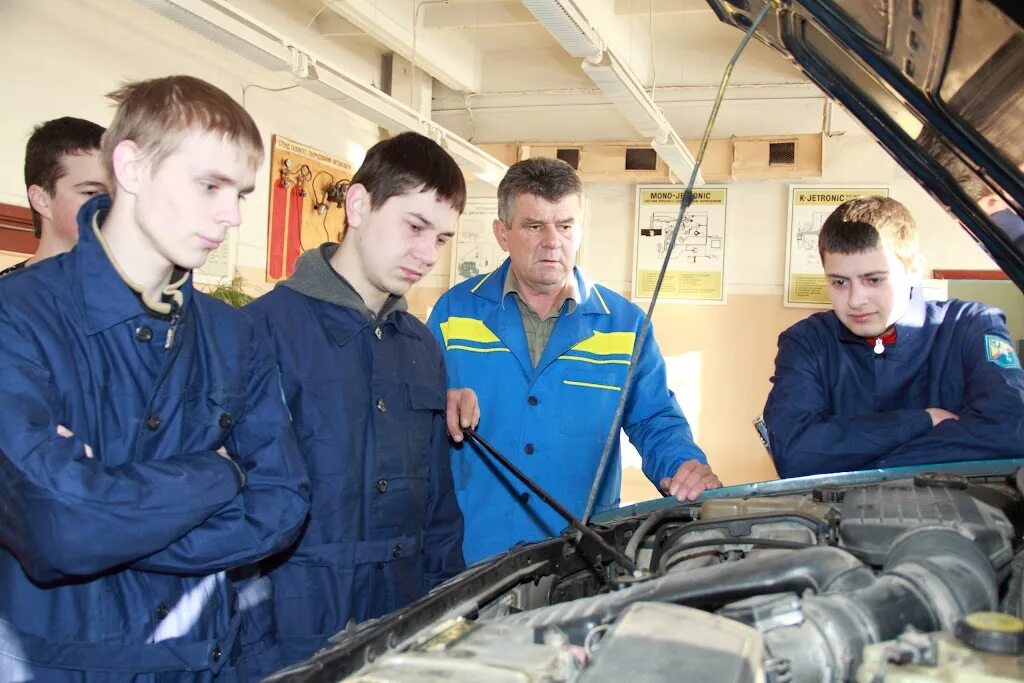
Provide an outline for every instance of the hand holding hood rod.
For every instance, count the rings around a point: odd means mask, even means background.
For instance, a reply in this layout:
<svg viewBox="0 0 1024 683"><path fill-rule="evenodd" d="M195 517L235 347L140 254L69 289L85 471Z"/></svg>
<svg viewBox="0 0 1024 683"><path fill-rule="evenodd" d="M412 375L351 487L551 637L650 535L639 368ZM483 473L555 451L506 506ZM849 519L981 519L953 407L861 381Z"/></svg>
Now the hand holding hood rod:
<svg viewBox="0 0 1024 683"><path fill-rule="evenodd" d="M636 571L636 566L631 559L608 543L596 532L585 524L560 503L544 489L519 469L482 437L472 428L464 428L463 433L476 441L507 470L517 478L568 522L571 526L579 531L604 551L617 563L633 575Z"/></svg>

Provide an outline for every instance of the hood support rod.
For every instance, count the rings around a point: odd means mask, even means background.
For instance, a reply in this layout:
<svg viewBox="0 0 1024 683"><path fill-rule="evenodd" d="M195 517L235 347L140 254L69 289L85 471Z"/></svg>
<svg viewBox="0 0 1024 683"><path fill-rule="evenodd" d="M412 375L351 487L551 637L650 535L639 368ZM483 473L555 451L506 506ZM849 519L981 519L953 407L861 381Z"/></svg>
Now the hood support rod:
<svg viewBox="0 0 1024 683"><path fill-rule="evenodd" d="M463 428L463 432L478 443L496 460L508 471L517 478L568 522L571 526L580 532L604 551L617 563L631 574L636 573L636 566L633 561L606 541L595 531L586 525L539 485L524 473L483 438L472 428Z"/></svg>

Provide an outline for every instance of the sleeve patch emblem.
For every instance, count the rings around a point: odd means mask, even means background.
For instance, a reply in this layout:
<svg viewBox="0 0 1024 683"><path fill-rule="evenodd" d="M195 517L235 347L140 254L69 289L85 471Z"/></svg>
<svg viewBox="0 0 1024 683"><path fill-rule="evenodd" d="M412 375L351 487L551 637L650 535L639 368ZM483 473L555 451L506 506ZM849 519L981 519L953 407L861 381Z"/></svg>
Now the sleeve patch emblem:
<svg viewBox="0 0 1024 683"><path fill-rule="evenodd" d="M986 360L1006 369L1020 369L1021 366L1019 358L1012 345L1004 339L995 335L985 335L985 344Z"/></svg>

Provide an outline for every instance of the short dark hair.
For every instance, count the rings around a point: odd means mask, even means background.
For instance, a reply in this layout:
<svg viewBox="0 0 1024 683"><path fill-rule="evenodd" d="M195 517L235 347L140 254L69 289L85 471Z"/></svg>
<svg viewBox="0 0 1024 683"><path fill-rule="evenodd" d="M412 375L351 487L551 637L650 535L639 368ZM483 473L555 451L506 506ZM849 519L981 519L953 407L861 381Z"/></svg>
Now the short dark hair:
<svg viewBox="0 0 1024 683"><path fill-rule="evenodd" d="M532 194L552 203L571 195L582 195L582 182L574 169L566 162L555 158L537 157L519 161L511 166L499 184L498 191L498 217L506 226L510 226L516 198L523 194Z"/></svg>
<svg viewBox="0 0 1024 683"><path fill-rule="evenodd" d="M825 253L855 254L880 248L891 250L909 270L915 267L919 256L918 233L916 223L908 209L898 201L887 197L869 196L848 200L835 209L824 222L818 238L819 254L824 262Z"/></svg>
<svg viewBox="0 0 1024 683"><path fill-rule="evenodd" d="M38 185L51 195L55 190L56 184L67 172L62 160L64 156L86 153L99 150L104 128L90 121L72 117L62 117L47 121L35 127L26 145L24 168L24 177L26 189L33 185ZM36 238L41 235L41 218L29 202Z"/></svg>
<svg viewBox="0 0 1024 683"><path fill-rule="evenodd" d="M377 143L370 148L363 162L351 180L351 184L362 184L370 195L371 210L379 209L389 198L415 191L434 191L440 201L445 202L461 215L465 209L467 192L465 178L454 159L440 145L429 138L414 132L406 132Z"/></svg>

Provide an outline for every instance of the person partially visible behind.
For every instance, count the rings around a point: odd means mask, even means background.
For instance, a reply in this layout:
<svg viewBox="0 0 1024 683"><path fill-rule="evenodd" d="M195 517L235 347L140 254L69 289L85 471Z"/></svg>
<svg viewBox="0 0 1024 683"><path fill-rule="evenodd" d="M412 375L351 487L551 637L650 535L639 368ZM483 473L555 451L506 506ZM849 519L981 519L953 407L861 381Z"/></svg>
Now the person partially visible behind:
<svg viewBox="0 0 1024 683"><path fill-rule="evenodd" d="M50 257L70 250L78 240L77 214L81 206L91 197L108 191L107 178L100 159L100 145L104 128L90 121L72 117L63 117L44 122L35 128L26 145L24 169L25 185L32 215L35 236L40 240L35 255L0 272L0 277Z"/></svg>
<svg viewBox="0 0 1024 683"><path fill-rule="evenodd" d="M904 205L890 198L868 197L850 200L837 208L823 224L818 244L833 310L812 315L780 334L773 383L764 411L772 455L779 475L784 477L898 466L1021 456L1024 452L1024 374L1001 312L978 303L955 300L940 302L924 301L917 227Z"/></svg>
<svg viewBox="0 0 1024 683"><path fill-rule="evenodd" d="M70 683L243 681L247 677L240 655L238 597L226 570L252 563L288 546L299 533L308 511L308 481L280 390L279 373L270 348L244 314L193 289L191 273L240 221L240 198L251 191L263 154L262 139L250 115L224 92L192 76L174 76L127 84L110 95L120 106L103 141L103 158L114 194L94 197L79 210L79 242L74 248L0 280L0 587L0 680Z"/></svg>
<svg viewBox="0 0 1024 683"><path fill-rule="evenodd" d="M408 309L404 294L431 271L452 235L467 198L464 177L452 157L433 141L417 133L405 133L372 146L353 178L345 196L345 234L340 244L326 243L299 257L294 275L245 308L274 341L282 371L284 392L313 484L310 521L298 545L268 563L283 665L306 659L351 621L364 621L404 607L464 568L462 552L463 522L454 491L444 414L447 377L442 351L428 329Z"/></svg>

